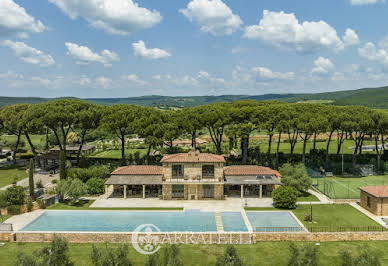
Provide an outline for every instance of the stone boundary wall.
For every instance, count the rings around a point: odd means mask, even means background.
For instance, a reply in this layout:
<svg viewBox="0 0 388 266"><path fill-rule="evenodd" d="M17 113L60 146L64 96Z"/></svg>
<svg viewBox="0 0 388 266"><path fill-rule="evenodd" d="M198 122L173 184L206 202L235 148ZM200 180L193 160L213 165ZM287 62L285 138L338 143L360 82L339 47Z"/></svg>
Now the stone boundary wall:
<svg viewBox="0 0 388 266"><path fill-rule="evenodd" d="M14 240L14 232L0 232L0 241L8 241L13 242Z"/></svg>
<svg viewBox="0 0 388 266"><path fill-rule="evenodd" d="M249 233L245 232L241 233L219 233L216 232L212 233L152 233L151 237L158 237L159 243L166 244L250 244L258 242L285 241L303 241L320 242L343 241L360 241L383 240L388 240L388 232L329 232L311 233L307 232L283 233ZM111 233L59 232L55 233L47 232L20 232L10 233L0 232L0 237L8 237L10 241L23 242L50 242L55 235L65 238L71 243L102 243L106 242L113 243L130 243L132 240L132 233ZM139 232L138 237L147 235Z"/></svg>

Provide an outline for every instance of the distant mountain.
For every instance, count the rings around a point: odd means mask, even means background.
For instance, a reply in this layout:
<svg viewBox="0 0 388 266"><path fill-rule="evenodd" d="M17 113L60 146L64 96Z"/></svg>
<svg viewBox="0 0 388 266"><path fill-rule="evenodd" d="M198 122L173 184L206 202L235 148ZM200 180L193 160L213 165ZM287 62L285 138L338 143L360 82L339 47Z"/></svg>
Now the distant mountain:
<svg viewBox="0 0 388 266"><path fill-rule="evenodd" d="M124 98L91 98L83 99L90 102L103 105L124 104L134 104L144 106L153 106L161 108L167 108L195 106L217 102L229 102L241 100L252 99L260 101L271 100L279 100L287 102L302 102L306 101L330 103L338 105L361 105L375 108L388 109L388 86L377 88L367 88L355 90L310 94L269 94L252 96L248 95L233 95L211 96L189 96L185 97L161 96L156 95ZM54 99L42 98L18 97L0 97L0 106L10 105L20 103L40 103Z"/></svg>

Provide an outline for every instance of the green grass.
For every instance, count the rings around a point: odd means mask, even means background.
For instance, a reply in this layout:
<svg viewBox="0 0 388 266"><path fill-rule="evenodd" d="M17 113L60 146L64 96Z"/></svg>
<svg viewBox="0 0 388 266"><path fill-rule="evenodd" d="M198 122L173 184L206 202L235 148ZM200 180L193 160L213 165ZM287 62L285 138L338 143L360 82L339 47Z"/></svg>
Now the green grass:
<svg viewBox="0 0 388 266"><path fill-rule="evenodd" d="M0 168L0 187L3 187L7 185L12 184L14 180L18 181L28 177L25 167L15 166L3 166L1 167Z"/></svg>
<svg viewBox="0 0 388 266"><path fill-rule="evenodd" d="M316 202L320 200L315 196L307 192L306 192L304 193L300 196L298 197L297 201L300 202Z"/></svg>
<svg viewBox="0 0 388 266"><path fill-rule="evenodd" d="M311 226L324 227L330 227L353 226L375 226L379 227L380 225L353 207L347 204L332 204L328 205L312 205L313 213L313 223L304 221L305 214L310 214L310 205L298 205L296 209L292 211L298 218L307 228Z"/></svg>
<svg viewBox="0 0 388 266"><path fill-rule="evenodd" d="M368 247L370 251L379 256L381 265L388 265L388 254L386 251L388 248L388 241L356 241L354 242L324 242L320 244L318 256L319 264L323 266L341 265L341 252L348 251L354 256L359 255L362 250ZM260 242L260 243L249 245L237 245L236 248L238 253L246 265L262 265L266 266L279 265L287 265L287 261L290 256L289 246L291 242ZM225 245L179 245L179 256L184 266L209 265L215 265L217 257L223 253L226 247ZM46 245L41 243L7 243L0 248L0 261L2 266L13 265L18 252L22 251L30 254ZM77 265L87 266L92 265L90 258L92 248L92 244L69 244L69 254L72 261ZM139 254L130 246L129 257L134 266L145 265L148 256ZM303 249L306 245L312 245L316 243L303 243L297 242L296 244ZM116 243L109 246L116 247ZM99 247L104 244L98 244Z"/></svg>
<svg viewBox="0 0 388 266"><path fill-rule="evenodd" d="M183 208L90 208L90 205L92 205L94 201L92 200L82 200L77 203L73 205L71 205L67 202L63 203L58 203L47 207L47 209L54 210L148 210L152 211L159 210L183 210Z"/></svg>
<svg viewBox="0 0 388 266"><path fill-rule="evenodd" d="M119 149L117 150L111 150L99 152L95 154L90 156L90 157L95 158L115 159L121 159L121 150ZM141 157L145 155L147 153L147 149L126 149L125 151L125 155L127 156L134 153L139 152Z"/></svg>
<svg viewBox="0 0 388 266"><path fill-rule="evenodd" d="M268 141L262 141L252 140L250 144L253 147L259 144L260 146L260 150L264 152L268 150ZM344 154L353 154L354 150L348 148L354 146L355 146L354 141L350 140L345 140L344 143L344 149L343 147ZM279 151L289 155L290 152L290 144L282 142L280 144ZM337 140L332 140L329 147L329 154L337 154ZM297 154L302 154L303 147L303 143L299 138L293 153ZM327 141L321 142L321 141L316 143L316 149L322 149L326 150ZM313 147L313 142L308 140L306 148L307 155ZM271 153L276 153L277 143L278 142L274 141L271 147ZM375 145L373 141L364 141L363 146L371 145ZM370 152L364 151L365 154L370 153L375 154L375 152Z"/></svg>
<svg viewBox="0 0 388 266"><path fill-rule="evenodd" d="M318 185L317 187L321 192L325 194L329 197L333 199L360 199L360 192L358 188L363 186L384 185L388 185L388 175L383 176L379 176L357 177L330 177L313 179L313 184Z"/></svg>
<svg viewBox="0 0 388 266"><path fill-rule="evenodd" d="M44 147L45 143L45 135L30 135L31 140L33 144L39 148L40 147ZM2 139L14 142L16 142L17 136L15 135L1 135L0 137L0 141ZM21 137L21 141L24 143L26 148L28 149L30 148L27 140L25 136L23 134Z"/></svg>

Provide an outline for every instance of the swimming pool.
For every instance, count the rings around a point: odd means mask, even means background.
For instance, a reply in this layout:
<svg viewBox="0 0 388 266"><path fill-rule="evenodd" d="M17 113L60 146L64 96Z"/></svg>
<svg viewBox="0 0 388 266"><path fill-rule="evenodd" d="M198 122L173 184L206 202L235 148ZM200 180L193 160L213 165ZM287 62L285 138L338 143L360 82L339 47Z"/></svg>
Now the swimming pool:
<svg viewBox="0 0 388 266"><path fill-rule="evenodd" d="M240 212L223 212L220 214L223 222L224 231L227 232L247 232L248 230L246 226L243 218Z"/></svg>
<svg viewBox="0 0 388 266"><path fill-rule="evenodd" d="M139 226L145 224L153 224L159 228L161 232L216 232L217 228L214 213L212 212L190 211L165 211L161 212L155 211L66 211L48 210L22 229L21 231L42 231L65 232L133 232Z"/></svg>
<svg viewBox="0 0 388 266"><path fill-rule="evenodd" d="M253 231L260 232L266 232L271 231L269 232L294 231L304 231L305 229L291 213L287 211L254 211L250 212L247 212L247 216L252 226Z"/></svg>

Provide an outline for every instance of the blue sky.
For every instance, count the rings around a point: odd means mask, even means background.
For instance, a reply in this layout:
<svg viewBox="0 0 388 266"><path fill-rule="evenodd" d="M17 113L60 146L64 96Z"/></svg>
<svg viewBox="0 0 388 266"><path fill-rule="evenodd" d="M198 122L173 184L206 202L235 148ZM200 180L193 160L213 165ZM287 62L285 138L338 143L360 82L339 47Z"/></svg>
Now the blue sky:
<svg viewBox="0 0 388 266"><path fill-rule="evenodd" d="M52 97L64 96L87 97L126 97L155 94L179 96L236 94L299 93L345 90L388 85L388 3L382 0L273 0L251 1L226 0L77 0L0 0L0 96L29 96Z"/></svg>

